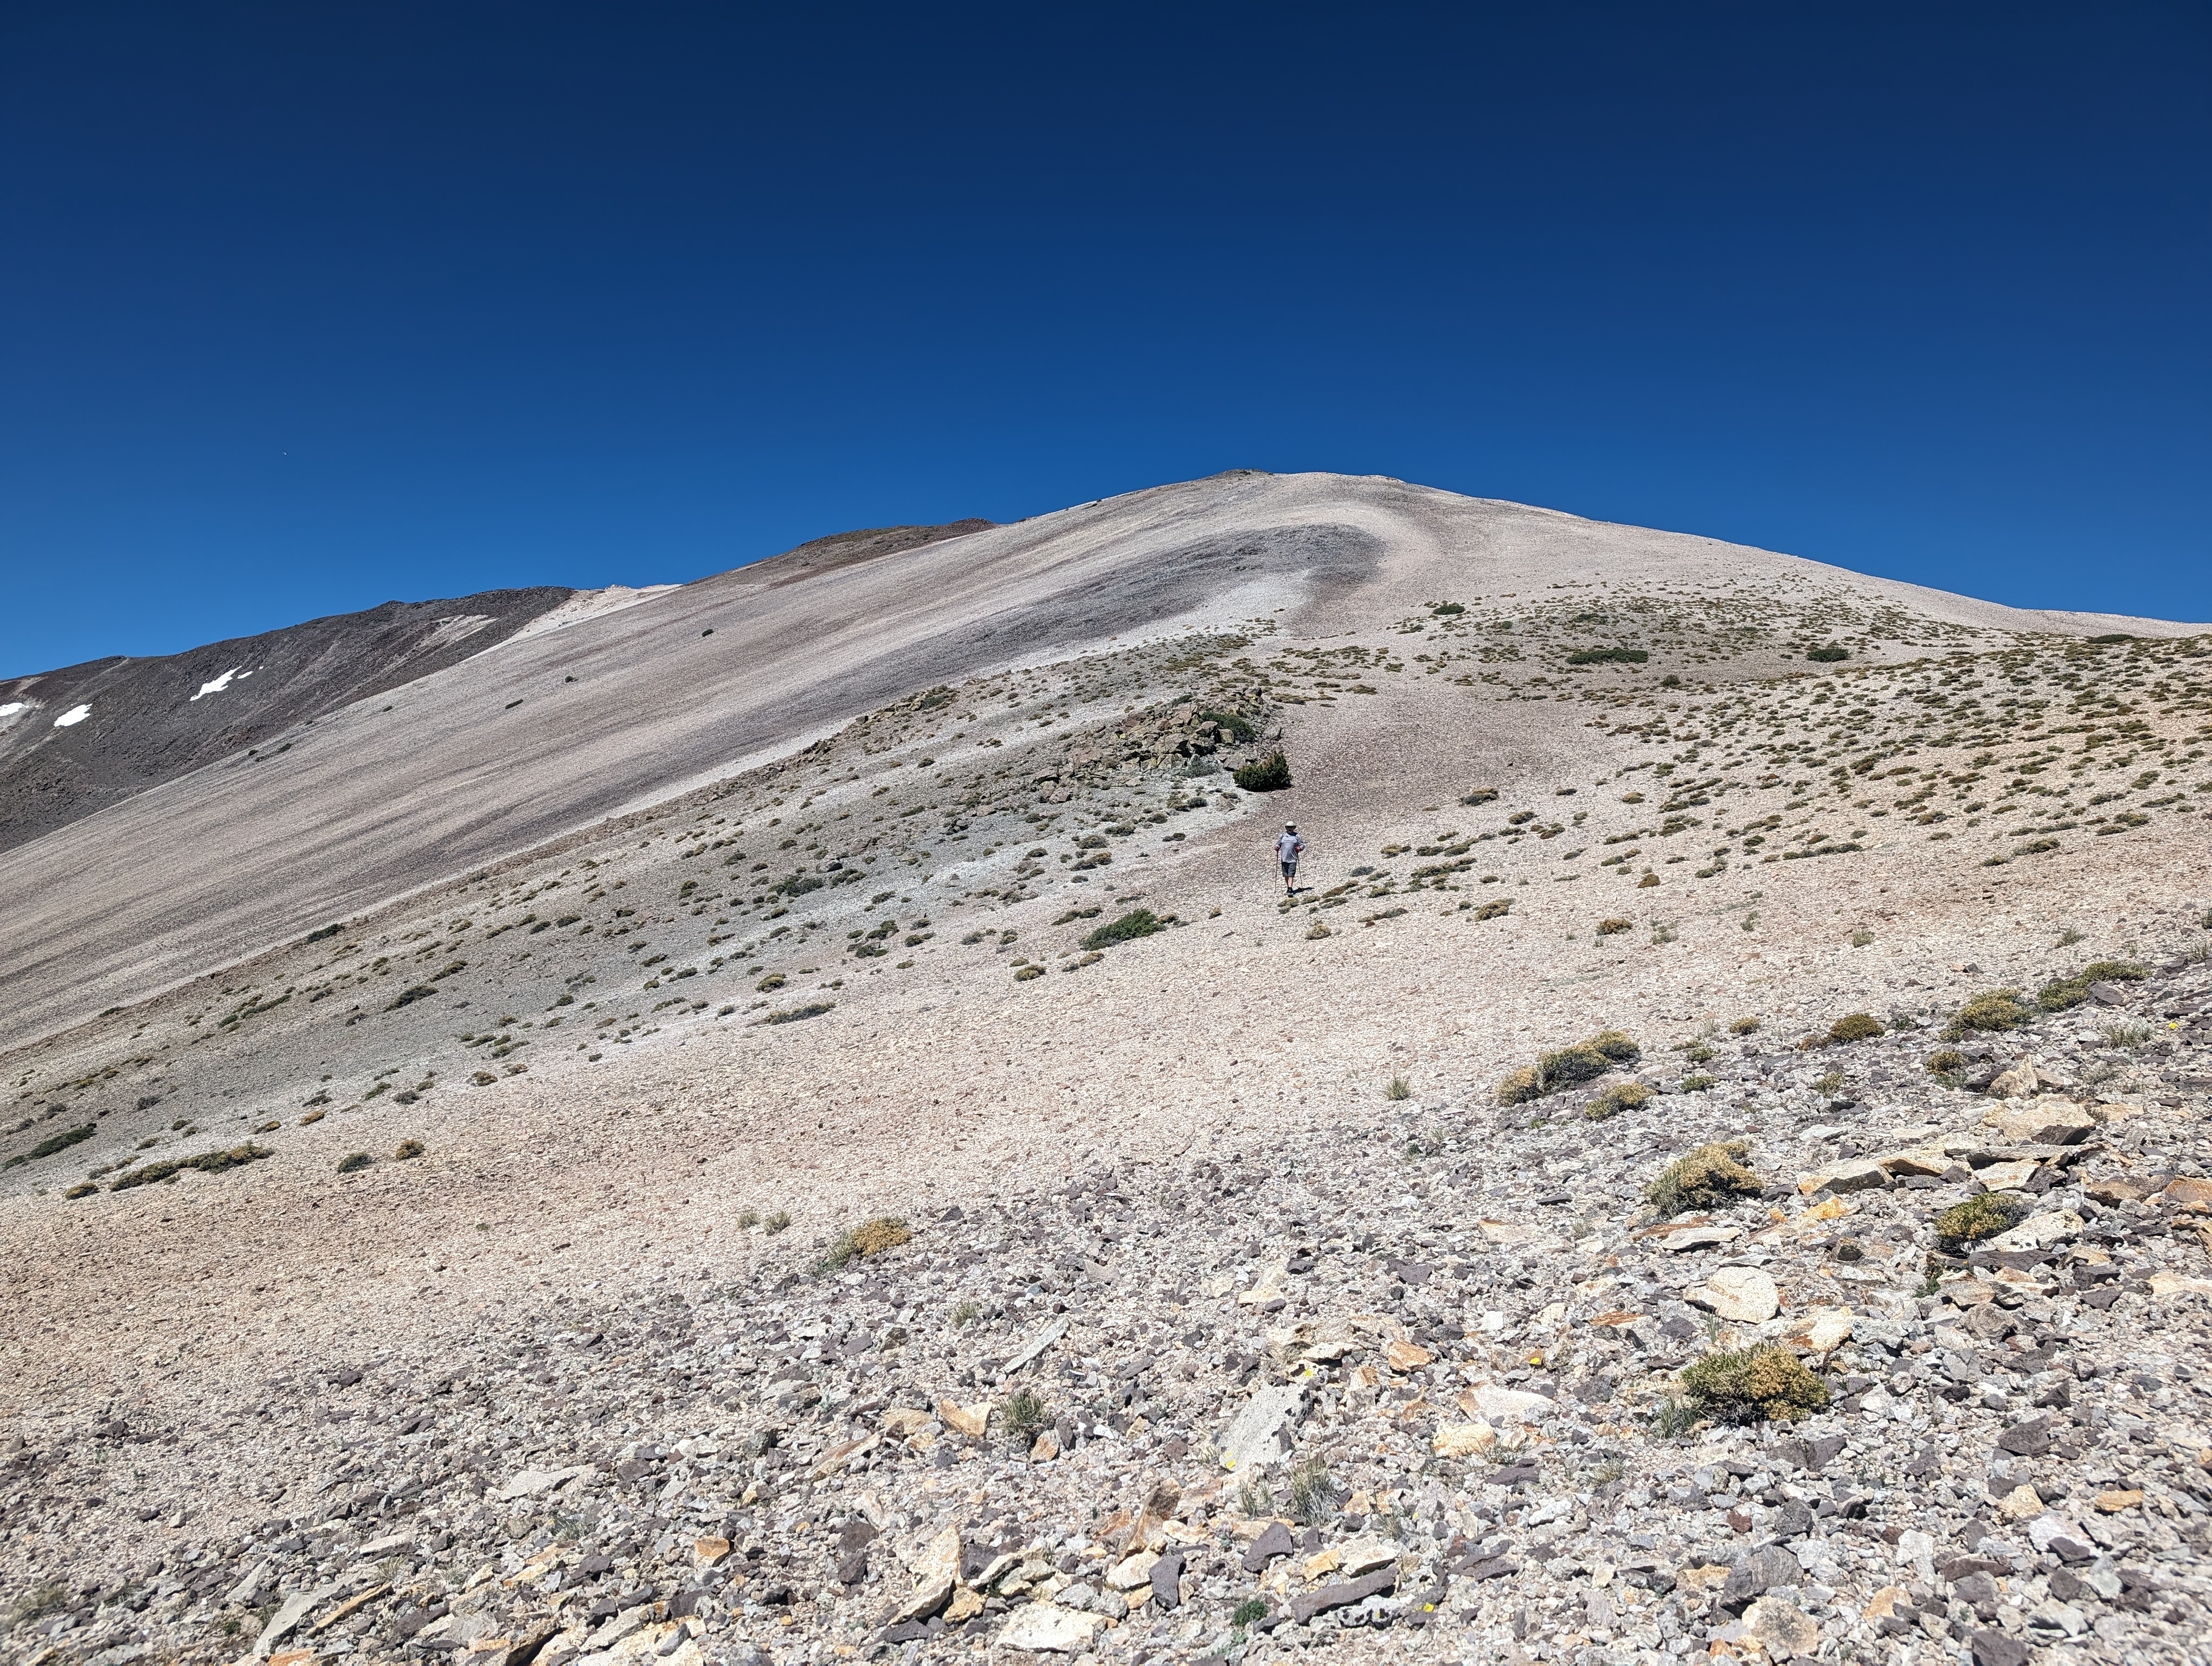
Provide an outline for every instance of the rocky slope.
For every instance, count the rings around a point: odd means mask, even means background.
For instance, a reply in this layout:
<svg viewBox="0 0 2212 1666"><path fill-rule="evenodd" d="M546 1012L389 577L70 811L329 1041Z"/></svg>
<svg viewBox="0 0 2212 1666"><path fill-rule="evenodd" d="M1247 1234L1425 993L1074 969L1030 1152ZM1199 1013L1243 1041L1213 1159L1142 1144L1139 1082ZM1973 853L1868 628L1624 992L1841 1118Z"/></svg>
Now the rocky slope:
<svg viewBox="0 0 2212 1666"><path fill-rule="evenodd" d="M281 733L479 654L570 599L575 592L550 586L420 603L397 602L164 656L106 659L56 671L0 678L0 853L19 846L222 758L252 759Z"/></svg>
<svg viewBox="0 0 2212 1666"><path fill-rule="evenodd" d="M114 875L129 806L80 873L46 841L14 854L0 1193L9 1483L0 1493L9 1659L316 1657L806 1662L996 1652L1267 1661L1321 1643L1357 1657L2189 1659L2203 1638L2205 913L2212 657L2185 627L2016 613L1761 554L1371 481L1237 476L908 549L859 544L509 644L416 685L411 751L355 708L288 783L202 772L176 803L163 888ZM595 716L515 728L503 701L563 699L588 680ZM267 850L216 849L194 818L265 814ZM1310 841L1295 895L1273 877L1271 837L1290 818ZM1714 1183L1685 1196L1650 1189L1682 1158ZM1292 786L1238 771L1284 752Z"/></svg>

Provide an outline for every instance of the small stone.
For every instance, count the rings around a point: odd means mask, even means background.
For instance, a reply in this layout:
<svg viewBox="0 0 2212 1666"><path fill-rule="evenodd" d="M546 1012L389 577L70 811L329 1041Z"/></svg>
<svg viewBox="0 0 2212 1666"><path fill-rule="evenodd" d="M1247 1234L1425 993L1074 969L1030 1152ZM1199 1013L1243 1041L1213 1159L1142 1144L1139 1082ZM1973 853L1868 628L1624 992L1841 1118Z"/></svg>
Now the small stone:
<svg viewBox="0 0 2212 1666"><path fill-rule="evenodd" d="M2078 1237L2083 1227L2081 1218L2069 1210L2057 1210L2031 1216L2014 1227L1987 1240L1988 1248L2002 1251L2043 1250Z"/></svg>
<svg viewBox="0 0 2212 1666"><path fill-rule="evenodd" d="M2212 1180L2191 1177L2182 1177L2173 1180L2164 1188L2164 1195L2173 1203L2180 1207L2212 1207Z"/></svg>
<svg viewBox="0 0 2212 1666"><path fill-rule="evenodd" d="M1971 1657L1974 1666L2027 1666L2031 1657L2027 1645L2000 1631L1990 1629L1979 1629L1972 1633L1968 1640Z"/></svg>
<svg viewBox="0 0 2212 1666"><path fill-rule="evenodd" d="M1983 1125L2008 1140L2027 1145L2070 1146L2080 1143L2097 1128L2097 1121L2085 1107L2057 1097L2014 1101L1992 1109L1983 1118Z"/></svg>
<svg viewBox="0 0 2212 1666"><path fill-rule="evenodd" d="M1284 1283L1287 1276L1287 1264L1280 1262L1267 1264L1261 1268L1253 1285L1237 1295L1236 1300L1241 1305L1263 1305L1270 1302L1284 1298L1286 1294Z"/></svg>
<svg viewBox="0 0 2212 1666"><path fill-rule="evenodd" d="M581 1475L590 1473L590 1466L574 1466L568 1468L547 1470L528 1469L520 1472L507 1481L496 1496L504 1502L538 1495L553 1490Z"/></svg>
<svg viewBox="0 0 2212 1666"><path fill-rule="evenodd" d="M1807 1312L1794 1320L1782 1339L1787 1347L1814 1356L1824 1357L1853 1337L1856 1319L1847 1310L1830 1308Z"/></svg>
<svg viewBox="0 0 2212 1666"><path fill-rule="evenodd" d="M1741 1229L1731 1226L1701 1225L1668 1229L1653 1235L1650 1241L1660 1248L1676 1254L1731 1243L1742 1236Z"/></svg>
<svg viewBox="0 0 2212 1666"><path fill-rule="evenodd" d="M1235 1472L1275 1462L1287 1453L1287 1432L1301 1420L1305 1408L1304 1390L1292 1384L1264 1388L1254 1395L1232 1422L1220 1444L1223 1467Z"/></svg>
<svg viewBox="0 0 2212 1666"><path fill-rule="evenodd" d="M2090 1560L2096 1554L2095 1547L2082 1527L2068 1519L2054 1513L2043 1515L2027 1524L2029 1540L2039 1554L2057 1556L2067 1562Z"/></svg>
<svg viewBox="0 0 2212 1666"><path fill-rule="evenodd" d="M1990 1081L1987 1092L1991 1097L2001 1099L2010 1099L2033 1094L2039 1084L2039 1073L2033 1063L2023 1061L2001 1073Z"/></svg>
<svg viewBox="0 0 2212 1666"><path fill-rule="evenodd" d="M1182 1550L1175 1549L1164 1554L1154 1561L1148 1573L1152 1602L1163 1609L1171 1610L1178 1607L1182 1600L1180 1580L1184 1564L1184 1557Z"/></svg>
<svg viewBox="0 0 2212 1666"><path fill-rule="evenodd" d="M2104 1513L2115 1514L2141 1505L2144 1496L2141 1489L2110 1489L2097 1494L2094 1501L2096 1509Z"/></svg>
<svg viewBox="0 0 2212 1666"><path fill-rule="evenodd" d="M1048 1429L1040 1434L1029 1453L1030 1460L1036 1464L1050 1462L1060 1456L1061 1447L1056 1431Z"/></svg>
<svg viewBox="0 0 2212 1666"><path fill-rule="evenodd" d="M1159 1558L1149 1551L1139 1550L1127 1557L1109 1571L1105 1577L1105 1582L1109 1588L1119 1591L1131 1591L1149 1584L1152 1566Z"/></svg>
<svg viewBox="0 0 2212 1666"><path fill-rule="evenodd" d="M2052 1443L2052 1420L2047 1415L2023 1420L2007 1428L1997 1438L1996 1444L2001 1450L2018 1456L2036 1456L2048 1451Z"/></svg>
<svg viewBox="0 0 2212 1666"><path fill-rule="evenodd" d="M1823 1193L1842 1195L1881 1189L1889 1184L1890 1176L1877 1161L1854 1158L1838 1162L1798 1176L1796 1183L1800 1195L1809 1195Z"/></svg>
<svg viewBox="0 0 2212 1666"><path fill-rule="evenodd" d="M1689 1286L1684 1292L1686 1300L1713 1311L1718 1317L1735 1322L1759 1323L1774 1316L1779 1309L1779 1293L1771 1278L1760 1268L1724 1268L1715 1270L1703 1284Z"/></svg>
<svg viewBox="0 0 2212 1666"><path fill-rule="evenodd" d="M1743 1614L1744 1634L1761 1645L1771 1657L1778 1661L1817 1656L1822 1637L1817 1625L1793 1603L1780 1596L1765 1596L1752 1603Z"/></svg>
<svg viewBox="0 0 2212 1666"><path fill-rule="evenodd" d="M1881 1587L1874 1593L1862 1613L1862 1619L1875 1620L1894 1617L1899 1604L1910 1605L1910 1596L1903 1587L1893 1584Z"/></svg>
<svg viewBox="0 0 2212 1666"><path fill-rule="evenodd" d="M1102 1616L1034 1602L1014 1609L995 1640L1004 1648L1073 1654L1087 1650L1099 1627L1104 1623Z"/></svg>
<svg viewBox="0 0 2212 1666"><path fill-rule="evenodd" d="M1542 1395L1483 1383L1462 1392L1456 1400L1457 1408L1471 1421L1483 1421L1498 1426L1541 1422L1555 1408L1555 1402Z"/></svg>
<svg viewBox="0 0 2212 1666"><path fill-rule="evenodd" d="M1481 1453L1494 1446L1498 1439L1497 1431L1487 1422L1478 1419L1471 1422L1441 1426L1433 1438L1432 1447L1436 1456L1462 1457Z"/></svg>
<svg viewBox="0 0 2212 1666"><path fill-rule="evenodd" d="M1348 1577L1358 1578L1396 1560L1395 1549L1372 1536L1363 1535L1341 1547L1339 1553L1338 1569Z"/></svg>
<svg viewBox="0 0 2212 1666"><path fill-rule="evenodd" d="M1998 1512L2004 1519L2016 1523L2031 1522L2044 1512L2044 1501L2032 1487L2024 1484L2015 1487L1998 1503Z"/></svg>
<svg viewBox="0 0 2212 1666"><path fill-rule="evenodd" d="M1383 1351L1385 1359L1393 1370L1402 1374L1420 1369L1433 1362L1436 1356L1431 1351L1408 1341L1395 1340L1387 1344Z"/></svg>
<svg viewBox="0 0 2212 1666"><path fill-rule="evenodd" d="M969 1438L981 1438L985 1432L994 1403L987 1402L964 1408L947 1399L939 1401L937 1415L950 1427Z"/></svg>
<svg viewBox="0 0 2212 1666"><path fill-rule="evenodd" d="M1285 1525L1279 1521L1271 1522L1248 1547L1243 1560L1243 1570L1249 1574L1261 1572L1273 1560L1295 1554L1295 1544Z"/></svg>
<svg viewBox="0 0 2212 1666"><path fill-rule="evenodd" d="M975 1590L963 1587L957 1590L943 1613L947 1625L959 1624L983 1612L984 1598Z"/></svg>
<svg viewBox="0 0 2212 1666"><path fill-rule="evenodd" d="M2148 1281L2148 1291L2154 1298L2164 1300L2184 1296L2212 1296L2212 1280L2164 1272L2152 1274Z"/></svg>
<svg viewBox="0 0 2212 1666"><path fill-rule="evenodd" d="M693 1549L693 1559L696 1566L708 1567L716 1566L730 1554L731 1544L727 1539L720 1536L702 1536L696 1539Z"/></svg>

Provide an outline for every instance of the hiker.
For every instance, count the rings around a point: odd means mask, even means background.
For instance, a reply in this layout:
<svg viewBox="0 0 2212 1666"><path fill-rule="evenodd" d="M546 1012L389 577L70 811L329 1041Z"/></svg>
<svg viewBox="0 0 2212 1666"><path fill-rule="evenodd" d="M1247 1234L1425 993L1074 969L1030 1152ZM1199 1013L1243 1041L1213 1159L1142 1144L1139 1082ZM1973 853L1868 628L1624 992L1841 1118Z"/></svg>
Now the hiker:
<svg viewBox="0 0 2212 1666"><path fill-rule="evenodd" d="M1295 883L1299 857L1305 844L1297 832L1295 823L1286 823L1282 832L1274 842L1286 896L1295 896L1297 888Z"/></svg>

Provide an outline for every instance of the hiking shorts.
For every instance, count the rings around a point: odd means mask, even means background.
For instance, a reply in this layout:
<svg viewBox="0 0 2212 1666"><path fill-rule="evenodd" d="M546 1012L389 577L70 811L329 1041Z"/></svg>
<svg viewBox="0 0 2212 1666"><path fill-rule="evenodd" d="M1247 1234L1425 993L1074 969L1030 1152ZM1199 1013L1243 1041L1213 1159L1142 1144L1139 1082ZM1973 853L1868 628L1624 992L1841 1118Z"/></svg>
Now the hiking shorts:
<svg viewBox="0 0 2212 1666"><path fill-rule="evenodd" d="M1279 862L1282 877L1287 880L1296 877L1298 864L1294 859Z"/></svg>

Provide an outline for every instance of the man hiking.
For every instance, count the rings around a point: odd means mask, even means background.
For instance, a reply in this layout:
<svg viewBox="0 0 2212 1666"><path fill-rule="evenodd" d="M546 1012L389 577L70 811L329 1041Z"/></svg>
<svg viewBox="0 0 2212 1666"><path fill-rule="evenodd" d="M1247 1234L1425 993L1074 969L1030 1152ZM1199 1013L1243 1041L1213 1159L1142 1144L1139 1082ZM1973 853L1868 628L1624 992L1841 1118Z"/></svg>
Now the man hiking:
<svg viewBox="0 0 2212 1666"><path fill-rule="evenodd" d="M1304 847L1304 842L1298 834L1294 823L1285 823L1283 832L1275 839L1275 847L1286 896L1295 896L1297 889L1295 884L1299 857Z"/></svg>

